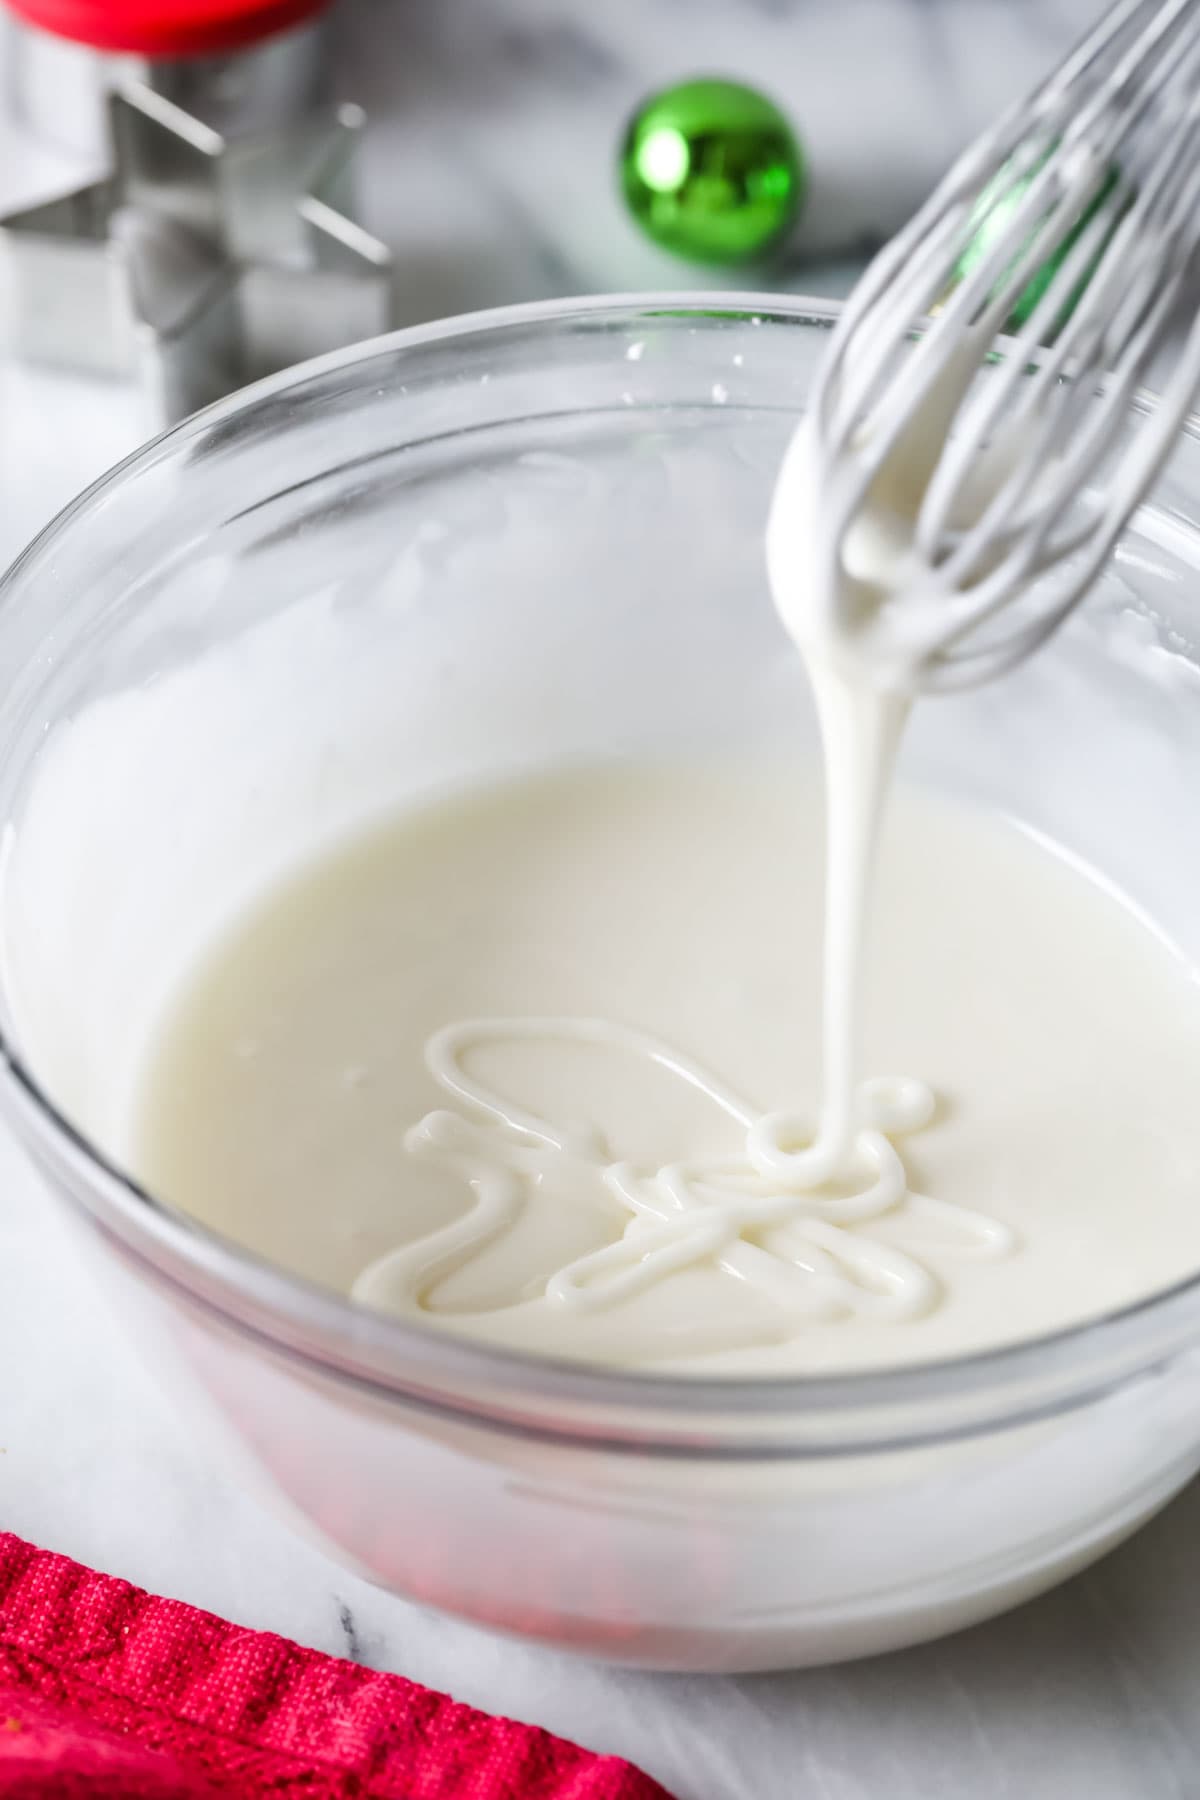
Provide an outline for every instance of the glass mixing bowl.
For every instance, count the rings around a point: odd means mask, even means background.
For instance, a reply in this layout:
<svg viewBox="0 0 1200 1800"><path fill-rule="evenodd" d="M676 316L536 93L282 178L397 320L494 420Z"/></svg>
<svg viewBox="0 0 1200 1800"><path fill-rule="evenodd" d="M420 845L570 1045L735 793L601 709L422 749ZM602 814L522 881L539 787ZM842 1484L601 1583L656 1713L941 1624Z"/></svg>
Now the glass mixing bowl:
<svg viewBox="0 0 1200 1800"><path fill-rule="evenodd" d="M797 662L774 617L763 578L762 533L772 479L834 314L817 302L669 297L527 308L406 332L256 387L155 442L76 502L6 575L0 609L1 1102L167 1383L206 1441L338 1557L383 1585L493 1627L643 1667L736 1670L828 1661L904 1644L981 1619L1088 1563L1161 1506L1200 1466L1200 1283L1188 1268L1179 1287L1057 1336L937 1365L810 1379L699 1379L550 1363L391 1321L278 1271L151 1199L123 1171L122 1112L138 1047L188 956L254 891L360 815L499 769L813 733ZM921 779L1015 815L1100 870L1200 962L1200 665L1195 654L1200 430L1191 427L1168 477L1087 606L1036 661L1007 683L921 708L905 756Z"/></svg>

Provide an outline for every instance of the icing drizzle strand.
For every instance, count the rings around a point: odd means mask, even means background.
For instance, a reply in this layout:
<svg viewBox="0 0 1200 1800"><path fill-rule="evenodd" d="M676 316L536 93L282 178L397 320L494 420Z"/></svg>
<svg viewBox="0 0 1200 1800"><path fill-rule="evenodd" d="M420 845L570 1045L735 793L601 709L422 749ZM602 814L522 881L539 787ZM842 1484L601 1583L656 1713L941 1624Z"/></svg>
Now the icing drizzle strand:
<svg viewBox="0 0 1200 1800"><path fill-rule="evenodd" d="M856 1129L845 1179L833 1193L799 1150L804 1133L796 1120L781 1114L761 1115L696 1063L646 1034L604 1020L572 1018L501 1018L458 1021L435 1032L424 1049L430 1073L461 1110L436 1109L406 1135L408 1152L460 1175L474 1193L471 1208L451 1224L386 1254L366 1268L353 1287L356 1299L390 1310L422 1309L439 1283L463 1268L515 1222L532 1186L548 1174L591 1173L630 1215L621 1237L558 1268L538 1304L584 1312L630 1300L677 1270L700 1264L712 1265L784 1308L797 1323L855 1315L890 1321L918 1317L935 1303L941 1287L929 1257L998 1258L1014 1249L1015 1236L1003 1222L978 1211L912 1191L894 1139L918 1131L934 1117L935 1095L922 1082L893 1076L864 1082L858 1087ZM464 1066L473 1049L517 1040L598 1046L650 1062L704 1095L744 1132L744 1152L726 1159L682 1160L646 1170L611 1155L600 1133L561 1126L494 1091ZM886 1235L872 1235L871 1227L887 1220Z"/></svg>

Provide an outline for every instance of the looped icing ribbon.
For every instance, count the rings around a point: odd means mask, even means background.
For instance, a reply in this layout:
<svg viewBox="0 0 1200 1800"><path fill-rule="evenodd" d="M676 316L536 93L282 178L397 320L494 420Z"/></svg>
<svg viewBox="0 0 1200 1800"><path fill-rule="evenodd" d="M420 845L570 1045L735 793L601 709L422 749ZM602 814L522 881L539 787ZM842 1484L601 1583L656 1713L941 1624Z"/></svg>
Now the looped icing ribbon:
<svg viewBox="0 0 1200 1800"><path fill-rule="evenodd" d="M515 1222L531 1184L550 1174L590 1173L629 1213L622 1236L563 1265L545 1284L544 1303L567 1310L593 1311L633 1299L677 1271L707 1263L758 1291L798 1322L856 1315L883 1321L919 1317L937 1302L941 1284L927 1260L931 1238L939 1255L974 1260L1004 1257L1016 1247L1013 1230L988 1214L912 1191L892 1137L917 1132L934 1117L935 1096L925 1084L902 1076L867 1080L858 1090L859 1121L850 1170L854 1191L831 1193L814 1184L801 1122L784 1113L759 1114L696 1063L646 1034L596 1018L465 1019L438 1030L425 1045L426 1064L440 1087L466 1111L432 1110L406 1136L407 1151L461 1176L473 1192L473 1204L461 1218L376 1260L355 1281L354 1297L389 1310L421 1309L438 1284L465 1266ZM631 1055L658 1066L711 1101L745 1133L741 1157L674 1161L648 1171L611 1157L599 1132L559 1125L497 1093L466 1070L465 1059L480 1046L520 1041L589 1045ZM889 1220L888 1239L870 1234L871 1223Z"/></svg>

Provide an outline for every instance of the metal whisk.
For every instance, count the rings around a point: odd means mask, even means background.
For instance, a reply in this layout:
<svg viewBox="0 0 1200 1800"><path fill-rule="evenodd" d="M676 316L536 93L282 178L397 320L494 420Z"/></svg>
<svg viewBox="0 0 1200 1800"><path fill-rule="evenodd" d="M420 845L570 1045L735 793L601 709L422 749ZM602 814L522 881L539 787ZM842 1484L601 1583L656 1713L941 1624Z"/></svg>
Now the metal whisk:
<svg viewBox="0 0 1200 1800"><path fill-rule="evenodd" d="M855 525L903 464L909 491L902 578L861 627L878 635L881 656L903 637L905 665L928 690L987 680L1026 657L1081 600L1166 461L1200 380L1200 0L1121 0L1058 70L967 150L912 222L877 256L846 305L821 372L806 427L820 542L824 593L840 592L835 575L853 561ZM1130 405L1154 358L1182 319L1184 346L1156 405L1139 418Z"/></svg>

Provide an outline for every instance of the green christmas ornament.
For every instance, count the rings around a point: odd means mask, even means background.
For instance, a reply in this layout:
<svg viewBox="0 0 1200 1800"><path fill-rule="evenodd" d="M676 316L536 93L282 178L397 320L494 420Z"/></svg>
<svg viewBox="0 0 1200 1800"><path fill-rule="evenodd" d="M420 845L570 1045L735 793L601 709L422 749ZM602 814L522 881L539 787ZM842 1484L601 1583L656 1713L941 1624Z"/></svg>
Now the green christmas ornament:
<svg viewBox="0 0 1200 1800"><path fill-rule="evenodd" d="M970 240L956 263L951 290L981 262L1010 223L1011 217L1056 145L1051 143L1032 168L1023 175L1015 178L1006 164L982 193L969 219ZM1096 213L1107 204L1120 177L1115 166L1056 252L1043 262L1020 293L1006 322L1006 329L1014 333L1030 318L1061 266ZM1084 271L1045 335L1051 340L1070 317L1096 269L1111 236L1111 230L1105 236L1089 266ZM1122 208L1113 215L1112 230L1116 227ZM1032 231L1028 242L1034 242L1037 234Z"/></svg>
<svg viewBox="0 0 1200 1800"><path fill-rule="evenodd" d="M623 194L634 217L653 240L674 254L699 264L734 263L760 257L785 235L800 208L805 188L804 157L783 114L772 102L751 88L722 79L697 79L671 87L649 98L632 118L620 153Z"/></svg>

